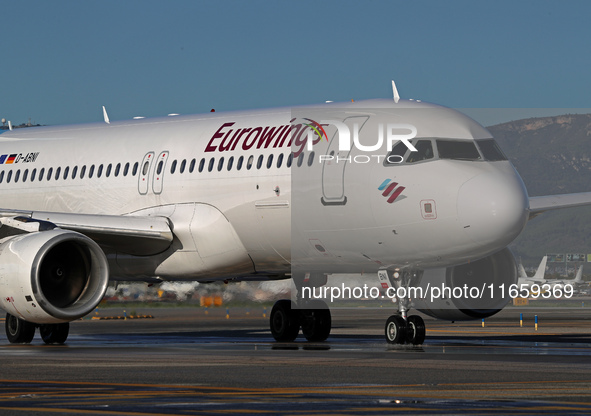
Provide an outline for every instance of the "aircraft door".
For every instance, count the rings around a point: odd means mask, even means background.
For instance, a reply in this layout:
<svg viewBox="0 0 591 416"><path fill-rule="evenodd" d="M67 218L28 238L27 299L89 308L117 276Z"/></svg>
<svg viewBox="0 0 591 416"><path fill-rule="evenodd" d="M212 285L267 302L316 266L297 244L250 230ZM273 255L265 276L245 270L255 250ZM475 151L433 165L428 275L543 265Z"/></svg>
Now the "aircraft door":
<svg viewBox="0 0 591 416"><path fill-rule="evenodd" d="M148 191L149 187L149 174L150 170L154 157L154 152L148 152L144 157L140 166L140 170L138 178L138 190L141 195L146 195Z"/></svg>
<svg viewBox="0 0 591 416"><path fill-rule="evenodd" d="M331 160L325 160L322 169L322 189L323 195L320 199L324 205L346 205L347 199L345 194L344 179L345 168L349 162L346 160L350 155L352 151L339 151L339 141L338 130L336 130L330 141L326 154L335 157ZM360 133L370 116L352 116L344 119L343 121L347 126L351 135L351 143L353 138L354 125L358 124L358 130Z"/></svg>
<svg viewBox="0 0 591 416"><path fill-rule="evenodd" d="M161 152L156 160L156 167L153 174L152 185L154 194L161 194L163 186L163 177L165 173L166 164L169 154L168 150Z"/></svg>

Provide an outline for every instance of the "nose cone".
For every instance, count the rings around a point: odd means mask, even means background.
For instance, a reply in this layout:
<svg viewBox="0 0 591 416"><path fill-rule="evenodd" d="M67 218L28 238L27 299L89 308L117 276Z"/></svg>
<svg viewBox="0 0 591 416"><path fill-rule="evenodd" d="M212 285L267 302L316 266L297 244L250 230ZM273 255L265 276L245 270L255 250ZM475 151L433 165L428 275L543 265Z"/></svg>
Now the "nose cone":
<svg viewBox="0 0 591 416"><path fill-rule="evenodd" d="M524 184L514 171L509 173L499 172L483 173L469 180L461 186L458 196L457 208L458 212L458 219L466 234L475 245L475 249L486 251L494 251L505 247L517 237L523 229L528 219L529 202Z"/></svg>

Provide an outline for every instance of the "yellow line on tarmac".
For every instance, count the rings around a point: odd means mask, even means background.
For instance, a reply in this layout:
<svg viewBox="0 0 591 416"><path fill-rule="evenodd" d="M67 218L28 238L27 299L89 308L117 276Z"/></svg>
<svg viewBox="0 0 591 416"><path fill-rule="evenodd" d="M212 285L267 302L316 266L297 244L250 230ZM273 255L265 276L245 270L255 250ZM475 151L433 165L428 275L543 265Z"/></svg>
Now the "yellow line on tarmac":
<svg viewBox="0 0 591 416"><path fill-rule="evenodd" d="M496 335L511 335L515 336L532 335L543 335L556 336L562 334L556 333L549 333L541 331L531 333L526 331L504 332L495 331L495 332L488 331L472 330L444 330L428 329L426 333L453 333L458 335L467 334L473 334Z"/></svg>
<svg viewBox="0 0 591 416"><path fill-rule="evenodd" d="M15 411L37 412L56 413L88 414L105 415L118 415L129 416L130 414L128 411L120 411L98 410L71 409L65 408L58 408L22 407L0 407L0 410ZM134 412L131 414L140 416L170 416L170 413L146 413Z"/></svg>

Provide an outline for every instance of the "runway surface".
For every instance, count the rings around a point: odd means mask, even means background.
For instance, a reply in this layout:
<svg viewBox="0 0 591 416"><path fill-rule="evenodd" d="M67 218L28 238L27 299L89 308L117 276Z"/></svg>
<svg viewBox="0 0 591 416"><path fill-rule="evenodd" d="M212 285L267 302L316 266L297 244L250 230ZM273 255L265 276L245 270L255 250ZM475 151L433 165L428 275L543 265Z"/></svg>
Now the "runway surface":
<svg viewBox="0 0 591 416"><path fill-rule="evenodd" d="M383 325L392 311L385 309L333 309L333 330L328 342L310 344L300 337L295 343L273 343L263 307L229 309L229 319L224 308L209 309L208 314L201 308L137 309L137 314L152 314L154 319L128 320L84 320L73 322L68 343L63 346L45 346L37 335L32 345L10 345L3 336L0 342L0 414L89 414L93 415L236 414L342 414L347 415L420 414L591 414L591 308L548 309L510 308L485 321L484 328L480 321L452 323L426 318L427 339L423 347L389 346L383 338ZM122 310L106 308L98 311L101 316L123 315ZM538 331L534 327L534 314L539 316ZM523 328L519 323L519 312L524 314Z"/></svg>

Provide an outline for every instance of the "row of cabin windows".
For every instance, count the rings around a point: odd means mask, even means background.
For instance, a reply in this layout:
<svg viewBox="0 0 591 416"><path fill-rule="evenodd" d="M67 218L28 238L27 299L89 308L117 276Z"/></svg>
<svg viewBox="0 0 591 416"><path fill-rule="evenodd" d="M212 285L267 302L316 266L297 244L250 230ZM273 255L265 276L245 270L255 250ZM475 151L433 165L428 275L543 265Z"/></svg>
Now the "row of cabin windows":
<svg viewBox="0 0 591 416"><path fill-rule="evenodd" d="M87 169L86 164L79 169L76 165L70 171L70 167L60 168L50 168L32 169L29 176L29 169L23 170L21 179L21 170L9 170L0 172L0 183L20 182L33 181L47 181L63 179L89 178L95 177L100 178L104 172L105 177L110 177L112 173L114 177L131 175L136 177L140 163L136 162L132 167L129 162L123 166L119 163L113 167L111 163L105 168L102 164L95 168L93 164ZM221 157L216 161L215 156L206 161L205 157L200 160L197 172L203 172L207 162L207 171L212 172L215 168L221 172L226 161L226 168L230 172L234 167L240 171L244 165L248 171L254 167L254 156L250 155L246 161L244 156L240 156L234 165L235 157L231 156L225 161L225 157ZM269 154L265 163L265 155L260 155L257 159L255 168L260 169L265 165L268 169L274 166L274 154ZM275 167L281 168L285 159L285 167L291 168L294 154L290 153L286 159L284 154L279 154L275 161ZM177 171L182 174L187 168L187 160L182 160L179 165L175 159L171 164L170 173L173 174ZM301 167L306 156L302 153L297 157L296 166ZM197 162L195 158L189 163L188 172L193 173ZM307 165L311 166L314 159L314 152L310 152L307 159ZM159 161L156 174L161 174L164 167L164 161ZM142 175L148 174L149 162L146 162L142 168Z"/></svg>
<svg viewBox="0 0 591 416"><path fill-rule="evenodd" d="M119 162L114 168L112 164L107 165L106 170L102 164L96 168L92 164L88 170L86 165L78 169L78 166L74 166L70 171L70 167L65 167L62 172L61 166L55 169L51 168L46 169L42 167L37 173L37 169L32 169L31 174L29 179L29 170L25 169L22 174L22 182L29 180L32 182L37 181L47 181L63 179L66 180L71 176L72 180L78 178L82 179L87 175L89 179L95 175L100 178L104 173L106 177L110 177L112 173L116 177L120 175L127 176L130 170L130 163L125 164L121 173L122 166ZM21 169L14 171L10 170L0 172L0 184L6 179L6 183L10 183L13 179L13 173L15 183L19 182L21 173ZM139 163L137 162L133 165L132 172L132 177L137 174Z"/></svg>
<svg viewBox="0 0 591 416"><path fill-rule="evenodd" d="M273 154L268 155L265 161L265 155L259 155L255 163L255 158L252 154L247 160L243 155L236 159L233 155L226 160L223 156L216 160L215 156L207 160L203 157L199 162L197 169L201 174L206 168L209 173L215 170L220 171L224 170L224 164L228 171L235 169L239 171L244 167L247 170L251 170L255 165L258 170L265 166L268 170L275 165L278 169L284 165L285 160L285 167L290 168L293 162L293 155L291 152L286 159L284 154L279 154L276 159ZM187 167L187 160L183 160L179 163L175 160L171 163L170 173L175 175L178 166L178 173L184 173ZM296 160L296 166L301 167L304 163L305 157L304 153L301 153ZM189 173L193 173L197 164L196 158L189 163L188 170ZM314 151L308 155L307 161L307 165L311 166L314 160ZM161 174L163 167L163 161L160 161L157 168L157 174Z"/></svg>

